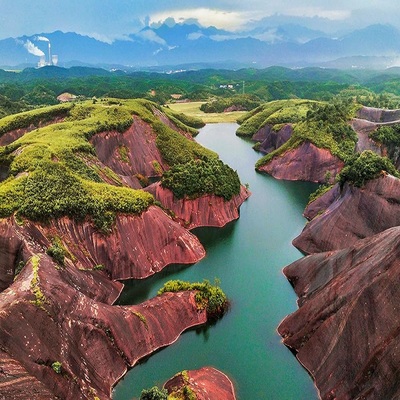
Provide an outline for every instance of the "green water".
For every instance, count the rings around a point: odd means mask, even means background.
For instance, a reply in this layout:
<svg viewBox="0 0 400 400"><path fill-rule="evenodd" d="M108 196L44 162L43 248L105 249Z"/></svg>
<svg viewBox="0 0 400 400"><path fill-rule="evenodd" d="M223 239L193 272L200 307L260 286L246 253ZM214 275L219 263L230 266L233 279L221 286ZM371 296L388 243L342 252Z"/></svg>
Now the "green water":
<svg viewBox="0 0 400 400"><path fill-rule="evenodd" d="M317 399L316 391L309 376L286 347L281 344L276 328L281 320L296 309L296 296L281 271L284 266L302 256L291 244L291 240L301 232L305 222L302 213L310 192L317 187L308 183L279 181L254 171L254 163L261 156L252 150L251 144L235 136L236 124L212 124L203 128L196 140L219 154L222 160L238 171L241 181L249 184L252 195L240 208L240 218L222 229L202 228L195 231L208 252L206 258L193 266L170 266L159 275L138 283L128 282L121 298L121 304L136 304L156 295L157 290L169 279L196 281L220 279L222 288L231 300L230 312L214 325L201 329L185 332L176 343L156 353L130 371L114 390L113 399L120 400L139 398L142 389L162 384L176 373L186 369L197 369L203 366L214 366L227 374L234 382L238 400L310 400Z"/></svg>

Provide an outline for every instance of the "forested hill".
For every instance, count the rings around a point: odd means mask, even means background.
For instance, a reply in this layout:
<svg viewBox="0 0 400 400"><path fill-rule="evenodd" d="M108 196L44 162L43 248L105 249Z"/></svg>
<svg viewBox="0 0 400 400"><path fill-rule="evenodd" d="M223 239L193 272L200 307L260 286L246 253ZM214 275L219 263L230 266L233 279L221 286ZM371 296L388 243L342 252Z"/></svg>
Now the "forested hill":
<svg viewBox="0 0 400 400"><path fill-rule="evenodd" d="M174 98L205 101L215 97L229 97L243 93L256 96L263 102L274 100L296 98L306 98L316 100L328 100L344 91L354 96L360 95L367 96L371 92L382 95L382 100L375 106L386 107L387 97L400 96L400 68L393 68L382 71L362 70L341 70L317 68L292 69L280 67L272 67L264 69L216 70L211 69L184 71L173 73L164 73L148 71L138 71L134 72L118 70L108 71L104 69L83 67L64 68L49 66L38 69L30 68L17 72L0 70L0 95L2 96L0 106L1 116L43 105L58 104L57 96L66 92L79 97L90 98L94 97L145 98L163 104Z"/></svg>

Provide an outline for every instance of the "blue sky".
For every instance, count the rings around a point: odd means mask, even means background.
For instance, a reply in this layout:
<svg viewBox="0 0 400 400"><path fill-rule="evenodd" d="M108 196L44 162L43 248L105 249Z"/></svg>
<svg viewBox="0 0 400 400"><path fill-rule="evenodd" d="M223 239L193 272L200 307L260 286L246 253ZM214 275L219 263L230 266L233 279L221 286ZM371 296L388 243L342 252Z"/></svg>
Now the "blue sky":
<svg viewBox="0 0 400 400"><path fill-rule="evenodd" d="M398 15L399 3L393 0L370 1L360 0L334 1L312 0L307 1L295 0L180 0L17 0L0 0L0 39L46 32L52 32L56 30L73 31L107 41L111 41L136 32L144 26L146 22L156 23L172 16L177 22L194 19L206 26L212 25L229 30L242 30L254 26L255 22L265 18L264 23L271 24L277 20L297 22L314 29L341 31L359 28L375 23L388 23L400 27Z"/></svg>

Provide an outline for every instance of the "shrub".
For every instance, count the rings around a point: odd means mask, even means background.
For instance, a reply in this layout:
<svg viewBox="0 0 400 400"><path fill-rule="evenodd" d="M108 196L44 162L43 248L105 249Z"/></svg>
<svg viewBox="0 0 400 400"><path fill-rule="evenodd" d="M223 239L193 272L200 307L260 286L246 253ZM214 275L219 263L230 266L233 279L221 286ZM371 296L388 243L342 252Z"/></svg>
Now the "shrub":
<svg viewBox="0 0 400 400"><path fill-rule="evenodd" d="M348 161L347 165L343 168L338 177L339 184L343 188L344 183L348 182L358 187L362 187L369 180L376 178L384 171L399 178L400 174L396 169L393 164L388 158L380 156L370 150L366 150L360 154L358 154Z"/></svg>
<svg viewBox="0 0 400 400"><path fill-rule="evenodd" d="M166 292L175 292L192 290L197 291L196 297L195 297L197 305L200 309L206 309L208 316L212 318L217 318L223 315L223 313L227 310L228 304L227 297L218 284L213 285L207 280L202 281L204 282L191 283L179 280L170 280L164 284L164 285L158 292L158 296Z"/></svg>
<svg viewBox="0 0 400 400"><path fill-rule="evenodd" d="M54 371L58 374L61 374L62 372L62 364L58 361L54 361L56 362L53 362L51 366Z"/></svg>
<svg viewBox="0 0 400 400"><path fill-rule="evenodd" d="M169 170L164 172L161 181L162 186L171 189L176 197L181 198L186 196L191 197L197 197L206 194L213 194L222 197L226 200L230 200L235 195L240 194L240 181L237 172L233 170L219 159L211 159L207 160L192 160L184 164L179 164L174 166Z"/></svg>
<svg viewBox="0 0 400 400"><path fill-rule="evenodd" d="M143 389L140 398L140 400L167 400L168 394L167 390L165 389L161 389L156 386L153 387L149 389Z"/></svg>
<svg viewBox="0 0 400 400"><path fill-rule="evenodd" d="M64 265L64 259L67 253L61 241L58 237L57 237L53 239L52 244L46 251L47 254L51 256L56 263L60 265Z"/></svg>

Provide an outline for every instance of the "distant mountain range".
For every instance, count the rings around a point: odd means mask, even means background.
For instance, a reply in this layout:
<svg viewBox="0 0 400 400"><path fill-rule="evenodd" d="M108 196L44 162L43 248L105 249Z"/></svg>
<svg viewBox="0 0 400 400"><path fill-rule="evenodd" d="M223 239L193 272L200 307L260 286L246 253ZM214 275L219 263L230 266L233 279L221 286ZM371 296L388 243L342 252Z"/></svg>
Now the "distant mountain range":
<svg viewBox="0 0 400 400"><path fill-rule="evenodd" d="M73 65L84 66L96 66L109 68L140 69L154 67L160 68L181 66L192 69L196 66L226 68L252 67L263 68L273 65L287 66L292 68L310 66L345 68L363 67L382 68L398 65L400 58L400 31L389 25L372 25L339 37L333 37L325 33L294 24L289 24L272 27L258 27L246 32L234 33L211 27L206 28L193 24L163 24L157 27L147 27L123 40L117 40L111 43L104 42L72 32L64 33L60 31L0 40L0 67L19 67L36 66L41 59L42 63L48 63L57 54L59 66L68 67Z"/></svg>

